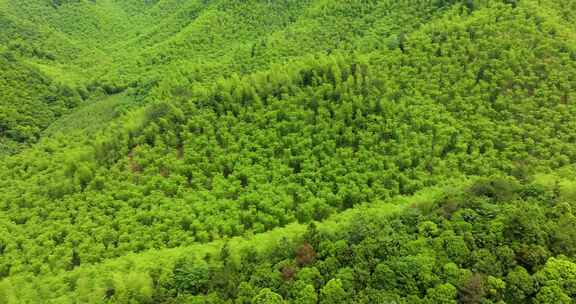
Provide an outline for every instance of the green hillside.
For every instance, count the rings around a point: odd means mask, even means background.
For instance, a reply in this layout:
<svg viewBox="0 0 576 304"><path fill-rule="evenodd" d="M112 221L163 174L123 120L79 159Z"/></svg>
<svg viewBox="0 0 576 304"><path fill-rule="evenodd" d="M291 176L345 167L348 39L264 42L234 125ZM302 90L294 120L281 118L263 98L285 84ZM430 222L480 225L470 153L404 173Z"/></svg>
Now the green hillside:
<svg viewBox="0 0 576 304"><path fill-rule="evenodd" d="M537 303L568 303L574 292L570 284L576 279L574 272L576 265L566 255L573 255L573 230L576 224L569 202L575 199L576 170L567 168L552 174L534 176L534 181L521 183L513 179L453 180L440 187L429 188L415 195L357 207L332 217L319 225L294 224L247 238L236 238L174 249L154 250L136 255L130 255L95 265L84 265L58 276L30 277L12 277L0 283L0 294L7 303L68 302L98 303L107 301L127 303L282 303L286 300L291 303L376 303L390 301L398 303L457 303L477 303L481 300L488 303L523 303L530 299Z"/></svg>
<svg viewBox="0 0 576 304"><path fill-rule="evenodd" d="M276 62L284 62L313 54L322 55L340 49L350 50L360 48L367 50L378 48L374 40L366 41L365 36L384 35L388 41L402 29L408 30L419 26L421 21L432 17L435 13L429 5L395 3L391 1L367 3L363 1L349 2L336 5L326 1L243 2L215 1L162 1L158 2L126 1L49 1L27 0L23 1L0 1L0 19L5 27L0 45L10 56L29 64L56 84L64 84L79 92L85 98L92 96L98 100L102 94L112 95L129 89L141 99L153 92L151 99L165 98L166 92L178 85L193 82L207 82L236 73L243 74L266 69ZM52 105L45 102L39 106L54 112ZM39 130L45 129L47 124L35 123L33 127ZM14 102L3 96L6 104L20 104L25 101ZM29 137L18 140L24 143L34 141ZM352 12L351 16L342 16L342 11ZM38 120L37 114L31 114L31 120ZM401 17L410 14L410 19Z"/></svg>
<svg viewBox="0 0 576 304"><path fill-rule="evenodd" d="M0 155L12 153L19 150L19 146L25 143L38 141L42 130L48 126L64 113L82 102L82 96L71 87L55 82L33 66L18 60L8 52L4 52L0 57L0 86L2 94L0 98Z"/></svg>
<svg viewBox="0 0 576 304"><path fill-rule="evenodd" d="M576 199L576 51L575 4L544 0L388 1L270 1L118 0L76 1L0 1L0 156L0 303L570 303L576 299L576 224L572 213Z"/></svg>

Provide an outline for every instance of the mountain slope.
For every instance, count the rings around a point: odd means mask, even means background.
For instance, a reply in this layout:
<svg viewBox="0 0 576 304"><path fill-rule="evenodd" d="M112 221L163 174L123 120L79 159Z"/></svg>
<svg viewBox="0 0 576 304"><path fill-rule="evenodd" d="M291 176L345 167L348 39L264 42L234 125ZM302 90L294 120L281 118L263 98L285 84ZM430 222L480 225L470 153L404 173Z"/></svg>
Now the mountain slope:
<svg viewBox="0 0 576 304"><path fill-rule="evenodd" d="M421 303L497 301L546 303L556 296L560 302L574 294L567 287L549 283L545 272L559 263L571 269L574 253L572 209L574 188L571 165L576 164L576 47L570 14L561 13L551 1L437 1L413 3L392 1L306 1L284 2L108 1L49 4L31 1L10 4L21 18L26 13L44 28L61 33L75 43L85 41L81 54L95 49L94 56L60 62L78 67L97 62L106 64L89 69L88 104L54 123L32 147L0 161L0 250L1 299L33 302L45 297L66 303L81 298L87 302L139 302L232 301L264 303L280 298L295 300L294 290L312 286L312 293L324 304L344 298L363 303L385 298L402 303ZM115 273L88 280L91 265L146 250L195 246L232 237L265 233L277 227L323 220L362 204L375 204L450 181L471 178L478 181L471 187L459 185L455 198L451 192L414 214L409 211L390 221L375 218L375 233L388 233L399 220L397 240L411 241L392 255L362 242L370 235L354 235L357 226L341 224L342 233L325 238L335 248L340 237L351 245L339 254L306 240L319 255L321 280L294 287L286 269L298 271L309 263L293 265L290 250L278 254L269 265L263 257L252 262L255 268L240 270L215 285L200 283L214 273L187 259L181 263L167 251L148 253L169 260L157 273L123 275ZM50 61L19 53L14 60L27 74L10 78L49 77L37 70L39 65L58 66ZM47 289L55 279L58 290L16 291L14 286L31 279ZM402 278L412 267L425 267L429 277ZM466 253L461 257L448 246L429 245L453 240ZM374 286L366 277L374 275L377 263L382 276ZM502 250L510 260L494 262L494 250ZM257 268L273 277L245 277ZM505 234L498 225L527 229ZM88 22L78 27L70 26L89 12ZM524 205L536 222L520 216ZM6 87L16 89L24 82L7 82ZM35 134L56 118L52 113ZM561 172L551 179L537 173ZM523 290L517 280L533 281ZM110 22L99 32L99 22ZM49 90L42 86L35 97ZM452 217L460 205L464 210ZM133 268L151 270L139 264Z"/></svg>
<svg viewBox="0 0 576 304"><path fill-rule="evenodd" d="M122 127L112 127L88 144L89 138L48 140L38 148L5 161L3 202L9 220L17 223L13 235L25 234L27 242L56 233L65 237L39 252L15 249L5 253L6 272L14 272L12 264L43 256L47 259L54 249L90 262L152 247L171 247L253 231L260 232L296 221L318 220L359 203L410 193L450 177L504 173L520 177L539 168L557 168L575 161L573 87L575 70L570 45L555 46L560 42L530 19L530 12L501 5L481 10L470 16L457 6L446 12L446 17L404 37L389 49L362 55L322 57L246 77L221 80L206 90L203 85L180 85L173 79L170 102L157 103L124 119ZM68 259L60 259L48 269L39 269L26 262L21 267L39 274L68 268ZM46 207L56 201L56 207L47 213Z"/></svg>
<svg viewBox="0 0 576 304"><path fill-rule="evenodd" d="M512 179L483 179L472 181L451 181L441 187L430 188L415 195L358 207L344 212L316 225L293 224L258 235L172 249L154 250L107 261L97 265L85 265L61 275L35 278L16 276L0 282L0 297L5 303L72 302L157 303L270 303L271 299L309 303L338 301L360 303L371 303L384 300L402 303L447 303L503 300L509 303L520 303L534 297L536 303L554 303L555 296L565 300L574 291L564 282L576 279L572 270L576 265L564 255L572 254L576 248L567 244L573 239L570 233L576 224L568 203L575 198L574 168L566 168L553 174L537 175L535 181L521 184ZM561 186L557 195L554 186L555 182Z"/></svg>
<svg viewBox="0 0 576 304"><path fill-rule="evenodd" d="M116 94L127 89L140 100L163 99L166 91L180 79L186 82L209 82L217 78L235 73L243 74L266 69L276 62L284 62L315 53L320 55L340 49L350 50L360 47L369 50L379 46L373 42L359 42L369 35L384 35L388 40L402 29L409 30L418 26L421 21L434 16L433 7L423 4L397 4L392 1L373 3L356 2L332 4L328 1L267 2L255 1L231 4L227 1L162 1L158 2L124 1L75 1L41 2L34 0L21 1L0 1L0 17L6 26L2 31L5 38L1 43L16 59L32 65L56 84L65 84L80 92L87 98L99 99L105 94ZM34 127L41 130L47 127L43 124ZM397 18L412 13L412 18ZM348 12L349 16L343 17L342 12Z"/></svg>
<svg viewBox="0 0 576 304"><path fill-rule="evenodd" d="M68 86L56 83L33 66L17 59L10 53L0 54L0 89L2 93L0 100L0 154L12 153L18 150L18 146L27 142L34 142L40 137L42 129L46 127L58 117L81 102L81 97L78 92Z"/></svg>

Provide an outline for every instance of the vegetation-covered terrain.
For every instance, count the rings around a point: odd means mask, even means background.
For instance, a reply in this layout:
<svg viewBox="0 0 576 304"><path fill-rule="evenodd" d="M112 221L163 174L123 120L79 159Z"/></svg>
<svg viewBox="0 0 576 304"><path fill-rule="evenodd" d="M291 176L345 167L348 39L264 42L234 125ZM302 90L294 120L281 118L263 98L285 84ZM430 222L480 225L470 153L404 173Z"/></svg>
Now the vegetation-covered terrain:
<svg viewBox="0 0 576 304"><path fill-rule="evenodd" d="M321 0L275 1L113 0L79 1L0 1L0 303L571 303L576 297L576 222L572 210L576 203L576 53L575 4L544 0L325 1Z"/></svg>

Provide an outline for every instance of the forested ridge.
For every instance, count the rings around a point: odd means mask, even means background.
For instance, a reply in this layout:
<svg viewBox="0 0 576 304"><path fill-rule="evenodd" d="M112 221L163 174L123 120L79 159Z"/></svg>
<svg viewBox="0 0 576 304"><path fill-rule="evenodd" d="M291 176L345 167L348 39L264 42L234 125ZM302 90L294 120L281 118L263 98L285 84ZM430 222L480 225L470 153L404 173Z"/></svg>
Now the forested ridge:
<svg viewBox="0 0 576 304"><path fill-rule="evenodd" d="M576 199L576 31L572 4L546 0L386 1L173 1L0 1L0 120L0 303L572 303L576 297L576 224L572 210Z"/></svg>

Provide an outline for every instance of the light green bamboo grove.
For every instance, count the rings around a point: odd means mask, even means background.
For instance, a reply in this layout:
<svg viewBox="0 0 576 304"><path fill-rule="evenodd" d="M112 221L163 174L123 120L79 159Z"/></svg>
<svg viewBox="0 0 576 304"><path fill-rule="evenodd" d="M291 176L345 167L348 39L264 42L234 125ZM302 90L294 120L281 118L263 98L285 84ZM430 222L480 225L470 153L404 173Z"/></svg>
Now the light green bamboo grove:
<svg viewBox="0 0 576 304"><path fill-rule="evenodd" d="M549 0L463 1L173 1L0 1L0 241L0 303L570 303L575 296L576 223L572 211L576 198L576 41L573 11Z"/></svg>

